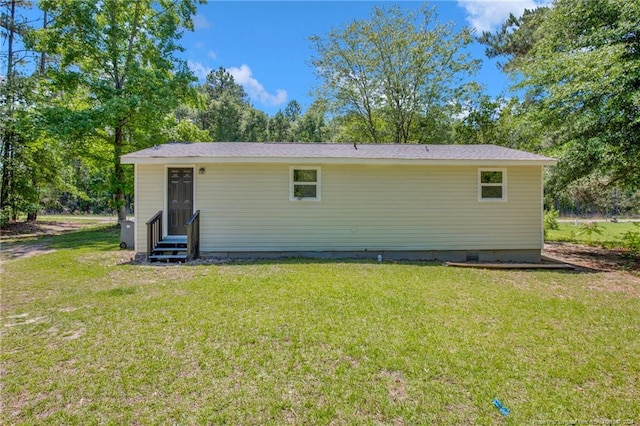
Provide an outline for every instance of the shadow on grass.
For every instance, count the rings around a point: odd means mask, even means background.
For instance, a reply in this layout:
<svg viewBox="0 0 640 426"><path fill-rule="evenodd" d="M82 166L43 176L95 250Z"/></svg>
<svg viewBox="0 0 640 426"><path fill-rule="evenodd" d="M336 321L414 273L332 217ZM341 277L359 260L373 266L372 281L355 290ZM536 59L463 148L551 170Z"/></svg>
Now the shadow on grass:
<svg viewBox="0 0 640 426"><path fill-rule="evenodd" d="M532 273L543 271L564 274L598 273L603 271L597 269L571 264L575 269L556 269L544 268L544 264L555 263L566 264L566 262L548 260L547 262L540 264L540 268L523 269L509 268L509 263L504 263L505 268L501 269L489 268L483 268L480 264L475 268L458 268L454 266L447 265L446 261L436 260L385 260L379 263L376 259L358 258L334 258L330 259L307 257L300 256L296 257L262 258L221 258L207 257L206 255L198 259L185 263L148 262L145 258L123 263L121 265L141 265L163 267L180 266L184 267L229 265L233 266L250 265L311 265L316 264L320 265L328 264L378 265L382 266L391 265L399 265L429 267L445 267L462 271L466 269L514 271Z"/></svg>
<svg viewBox="0 0 640 426"><path fill-rule="evenodd" d="M41 243L45 244L52 249L63 249L86 248L101 251L108 251L118 249L120 229L118 225L108 225L64 233L56 236L43 237Z"/></svg>

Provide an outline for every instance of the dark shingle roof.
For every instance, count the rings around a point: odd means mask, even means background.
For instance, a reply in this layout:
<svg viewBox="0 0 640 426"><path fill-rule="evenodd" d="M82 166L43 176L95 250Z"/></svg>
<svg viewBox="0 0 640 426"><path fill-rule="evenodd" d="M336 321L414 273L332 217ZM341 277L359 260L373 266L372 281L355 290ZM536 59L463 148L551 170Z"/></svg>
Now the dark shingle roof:
<svg viewBox="0 0 640 426"><path fill-rule="evenodd" d="M244 142L215 142L211 143L170 143L127 154L122 157L123 163L143 163L153 159L191 159L198 162L219 161L226 159L245 159L253 161L276 160L313 159L358 160L358 162L369 160L374 162L382 160L430 160L438 162L447 160L456 161L471 161L475 160L529 162L544 164L554 164L556 160L536 154L493 145L428 145L406 144L355 144L313 143L266 143Z"/></svg>

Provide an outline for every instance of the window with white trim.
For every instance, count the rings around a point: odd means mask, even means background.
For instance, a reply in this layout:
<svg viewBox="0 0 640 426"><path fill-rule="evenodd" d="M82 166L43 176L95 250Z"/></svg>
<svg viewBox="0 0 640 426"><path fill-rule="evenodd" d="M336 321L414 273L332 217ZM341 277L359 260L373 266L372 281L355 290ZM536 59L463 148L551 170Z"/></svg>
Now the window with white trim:
<svg viewBox="0 0 640 426"><path fill-rule="evenodd" d="M506 201L507 198L506 185L507 180L506 169L478 169L478 201Z"/></svg>
<svg viewBox="0 0 640 426"><path fill-rule="evenodd" d="M321 192L321 172L320 167L302 167L292 166L290 169L290 201L306 200L319 201Z"/></svg>

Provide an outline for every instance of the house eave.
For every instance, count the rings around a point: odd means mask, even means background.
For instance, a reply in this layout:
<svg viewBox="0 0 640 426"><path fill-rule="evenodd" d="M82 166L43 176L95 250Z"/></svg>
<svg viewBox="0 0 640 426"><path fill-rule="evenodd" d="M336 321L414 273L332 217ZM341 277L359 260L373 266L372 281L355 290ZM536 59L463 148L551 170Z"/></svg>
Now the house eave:
<svg viewBox="0 0 640 426"><path fill-rule="evenodd" d="M191 164L236 164L275 163L298 164L343 164L376 165L406 165L439 166L548 166L556 165L557 161L553 159L538 160L490 159L397 159L348 158L306 157L261 157L239 156L234 157L208 156L173 157L140 157L125 155L121 159L122 164Z"/></svg>

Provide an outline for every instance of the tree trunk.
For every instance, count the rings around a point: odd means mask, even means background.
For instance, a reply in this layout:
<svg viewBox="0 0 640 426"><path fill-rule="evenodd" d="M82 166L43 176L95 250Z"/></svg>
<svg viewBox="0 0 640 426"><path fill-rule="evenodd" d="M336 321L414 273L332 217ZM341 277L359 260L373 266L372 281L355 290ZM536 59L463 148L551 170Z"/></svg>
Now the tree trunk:
<svg viewBox="0 0 640 426"><path fill-rule="evenodd" d="M126 212L124 188L125 186L125 177L123 168L119 157L122 155L124 142L123 128L122 124L115 128L114 151L114 176L115 180L114 199L115 204L118 214L118 220L126 220Z"/></svg>
<svg viewBox="0 0 640 426"><path fill-rule="evenodd" d="M115 130L114 153L114 166L115 188L114 192L115 204L118 214L118 221L126 220L126 209L124 189L126 185L124 170L121 163L120 158L123 153L125 120L121 120L118 124ZM122 94L131 64L134 59L134 42L138 33L140 24L141 0L137 0L135 6L134 18L131 27L126 57L121 76L116 73L115 80L115 88ZM118 66L113 66L116 71Z"/></svg>
<svg viewBox="0 0 640 426"><path fill-rule="evenodd" d="M16 1L12 0L11 5L7 28L8 29L7 64L5 90L6 88L7 120L3 126L2 135L3 139L2 162L2 179L0 193L0 209L3 209L9 205L9 197L11 193L12 179L11 168L12 170L13 144L14 136L12 128L13 124L12 122L14 103L13 84L13 47L15 32L15 15Z"/></svg>
<svg viewBox="0 0 640 426"><path fill-rule="evenodd" d="M0 195L0 211L9 205L9 196L11 192L10 186L11 186L12 147L12 142L11 144L12 137L11 132L6 129L4 129L2 137L4 138L2 157L2 175Z"/></svg>

